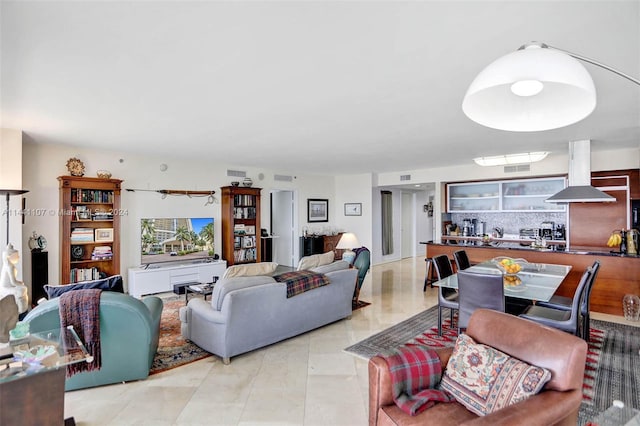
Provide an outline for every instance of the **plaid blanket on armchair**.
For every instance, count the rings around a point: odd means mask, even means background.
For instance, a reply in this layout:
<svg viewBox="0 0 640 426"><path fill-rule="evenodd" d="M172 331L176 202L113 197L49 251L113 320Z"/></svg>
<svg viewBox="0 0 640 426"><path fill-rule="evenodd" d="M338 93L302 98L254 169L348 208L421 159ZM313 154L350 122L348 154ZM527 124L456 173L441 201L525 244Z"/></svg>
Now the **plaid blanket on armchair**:
<svg viewBox="0 0 640 426"><path fill-rule="evenodd" d="M440 359L435 351L425 346L417 345L413 346L403 346L394 350L389 355L381 355L388 364L391 375L394 401L398 407L408 414L415 415L432 406L437 402L451 402L455 399L446 392L435 388L440 382L442 371Z"/></svg>
<svg viewBox="0 0 640 426"><path fill-rule="evenodd" d="M287 284L287 298L300 294L312 289L327 285L330 283L329 278L322 274L306 270L302 270L300 271L293 271L284 273L273 277L277 282L283 282Z"/></svg>

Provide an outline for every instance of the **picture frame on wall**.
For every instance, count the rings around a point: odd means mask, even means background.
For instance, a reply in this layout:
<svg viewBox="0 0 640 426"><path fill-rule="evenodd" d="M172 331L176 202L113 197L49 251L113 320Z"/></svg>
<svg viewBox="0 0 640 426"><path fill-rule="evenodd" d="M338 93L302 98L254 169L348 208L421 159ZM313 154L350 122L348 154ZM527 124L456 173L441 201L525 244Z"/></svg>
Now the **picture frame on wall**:
<svg viewBox="0 0 640 426"><path fill-rule="evenodd" d="M308 199L308 215L307 222L328 222L328 199Z"/></svg>
<svg viewBox="0 0 640 426"><path fill-rule="evenodd" d="M344 206L344 215L347 216L361 216L362 214L362 203L345 203Z"/></svg>

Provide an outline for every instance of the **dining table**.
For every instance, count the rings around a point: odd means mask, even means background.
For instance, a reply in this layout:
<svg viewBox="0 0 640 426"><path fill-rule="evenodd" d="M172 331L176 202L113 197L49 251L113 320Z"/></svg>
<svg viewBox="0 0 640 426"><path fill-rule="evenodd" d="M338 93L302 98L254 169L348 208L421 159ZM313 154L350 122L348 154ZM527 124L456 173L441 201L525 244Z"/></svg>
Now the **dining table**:
<svg viewBox="0 0 640 426"><path fill-rule="evenodd" d="M485 273L492 274L505 275L505 297L509 297L534 301L549 301L569 272L573 266L565 265L527 262L522 260L518 262L522 269L516 274L512 275L518 280L516 281L508 280L502 269L498 266L498 262L494 260L489 260L471 266L464 271L468 272ZM438 287L458 289L457 273L438 281L432 283ZM519 283L514 286L514 282Z"/></svg>

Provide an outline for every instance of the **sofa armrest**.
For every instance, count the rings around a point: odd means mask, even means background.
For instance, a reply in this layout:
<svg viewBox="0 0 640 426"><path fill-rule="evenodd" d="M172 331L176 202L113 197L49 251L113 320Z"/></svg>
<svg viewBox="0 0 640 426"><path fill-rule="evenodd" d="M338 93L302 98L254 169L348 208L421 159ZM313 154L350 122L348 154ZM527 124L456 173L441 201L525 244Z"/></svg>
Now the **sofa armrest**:
<svg viewBox="0 0 640 426"><path fill-rule="evenodd" d="M191 318L196 317L200 319L208 322L222 324L226 323L226 316L220 311L214 310L210 303L198 298L194 298L189 301L187 306L191 311Z"/></svg>
<svg viewBox="0 0 640 426"><path fill-rule="evenodd" d="M518 403L509 406L485 416L482 416L462 424L467 425L483 425L518 426L523 424L536 425L576 425L578 412L582 399L582 394L581 390L573 390L564 392L548 390L540 393Z"/></svg>
<svg viewBox="0 0 640 426"><path fill-rule="evenodd" d="M395 403L393 399L391 378L388 366L385 360L379 356L374 356L369 361L368 367L369 383L369 424L373 425L378 423L378 412L380 407L391 405ZM436 349L441 362L443 372L454 348L443 348L441 349Z"/></svg>

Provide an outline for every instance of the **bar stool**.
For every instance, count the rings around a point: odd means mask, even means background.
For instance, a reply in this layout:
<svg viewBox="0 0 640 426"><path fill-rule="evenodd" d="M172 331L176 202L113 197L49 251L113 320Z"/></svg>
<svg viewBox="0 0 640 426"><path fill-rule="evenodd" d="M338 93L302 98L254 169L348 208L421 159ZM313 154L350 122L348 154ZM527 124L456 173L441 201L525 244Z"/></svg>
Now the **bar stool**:
<svg viewBox="0 0 640 426"><path fill-rule="evenodd" d="M425 258L426 266L426 271L424 283L423 292L426 291L428 285L429 286L433 289L433 282L436 282L438 280L436 272L434 267L432 267L432 263L433 263L431 258Z"/></svg>

